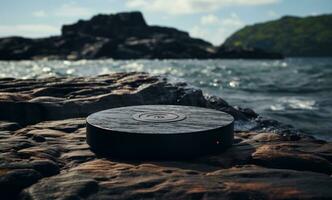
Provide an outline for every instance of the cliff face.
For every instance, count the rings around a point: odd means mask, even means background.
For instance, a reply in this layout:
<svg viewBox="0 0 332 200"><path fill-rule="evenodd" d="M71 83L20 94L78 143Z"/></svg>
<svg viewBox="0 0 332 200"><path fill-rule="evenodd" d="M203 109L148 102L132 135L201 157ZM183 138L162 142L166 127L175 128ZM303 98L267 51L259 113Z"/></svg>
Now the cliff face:
<svg viewBox="0 0 332 200"><path fill-rule="evenodd" d="M89 35L99 37L113 38L133 36L139 34L139 32L146 32L149 26L146 23L143 16L140 12L134 12L130 13L121 13L114 15L105 15L103 14L94 16L89 21L80 20L76 23L69 25L64 25L61 31L63 35Z"/></svg>
<svg viewBox="0 0 332 200"><path fill-rule="evenodd" d="M278 20L258 24L246 27L236 32L225 41L224 45L229 48L239 47L237 48L259 48L266 51L273 52L279 52L286 56L332 56L332 15L322 15L320 16L315 16L302 18L298 17L285 16Z"/></svg>
<svg viewBox="0 0 332 200"><path fill-rule="evenodd" d="M12 37L0 39L0 60L34 59L48 58L49 59L87 59L110 58L121 59L135 59L139 58L152 59L157 58L161 59L166 58L196 58L200 59L209 58L221 58L225 57L220 51L209 43L201 39L191 38L187 32L181 31L174 28L147 25L140 11L107 15L97 15L86 21L82 20L70 25L64 25L62 28L62 34L59 36L37 39L32 39L16 37ZM235 57L241 56L248 51L240 48L241 54L231 54ZM274 57L278 58L281 56L271 54L270 58ZM256 54L250 54L250 57L255 58Z"/></svg>

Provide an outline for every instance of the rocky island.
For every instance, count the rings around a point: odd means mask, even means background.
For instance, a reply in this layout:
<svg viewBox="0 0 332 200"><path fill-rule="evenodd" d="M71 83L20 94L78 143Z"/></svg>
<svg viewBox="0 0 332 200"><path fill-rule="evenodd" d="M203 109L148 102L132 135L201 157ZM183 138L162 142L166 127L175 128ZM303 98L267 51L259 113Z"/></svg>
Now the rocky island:
<svg viewBox="0 0 332 200"><path fill-rule="evenodd" d="M279 19L247 26L237 31L233 34L225 41L224 45L229 48L255 48L262 49L266 51L272 51L279 52L288 57L332 57L332 14L303 17L291 16L285 16Z"/></svg>
<svg viewBox="0 0 332 200"><path fill-rule="evenodd" d="M0 199L26 199L30 200L45 199L332 199L332 143L324 141L302 133L291 127L270 119L263 118L250 109L231 106L220 97L204 95L201 90L193 88L184 83L171 83L164 77L151 75L144 73L117 73L93 77L76 77L37 79L0 78ZM208 155L189 160L174 161L170 160L121 160L96 156L86 143L85 117L91 113L105 109L129 105L139 105L141 104L162 104L187 105L211 108L227 112L235 118L235 141L233 146L227 150L215 155ZM64 28L64 32L71 34L71 28Z"/></svg>
<svg viewBox="0 0 332 200"><path fill-rule="evenodd" d="M117 59L184 59L188 58L205 59L228 58L254 58L277 59L284 58L281 54L261 50L257 48L251 48L227 47L223 46L215 47L210 43L201 39L193 38L186 32L178 30L174 28L148 25L141 12L124 12L126 13L110 14L111 15L102 14L94 16L89 20L80 20L76 23L69 25L64 25L61 31L62 35L44 38L34 39L19 37L14 37L0 38L0 60L53 59L67 59L71 60L86 59L112 58Z"/></svg>

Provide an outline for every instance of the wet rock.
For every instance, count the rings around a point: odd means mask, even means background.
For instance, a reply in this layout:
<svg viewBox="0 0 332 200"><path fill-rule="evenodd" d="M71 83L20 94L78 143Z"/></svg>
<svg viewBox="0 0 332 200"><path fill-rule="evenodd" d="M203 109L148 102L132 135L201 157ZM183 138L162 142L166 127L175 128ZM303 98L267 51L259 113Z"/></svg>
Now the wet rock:
<svg viewBox="0 0 332 200"><path fill-rule="evenodd" d="M40 129L42 130L35 129L37 130L32 130L27 133L28 134L35 136L41 136L45 138L46 137L60 137L65 135L66 133L59 131L48 129Z"/></svg>
<svg viewBox="0 0 332 200"><path fill-rule="evenodd" d="M21 91L33 98L30 100L0 101L0 108L2 111L0 114L0 119L14 121L24 125L29 124L34 124L42 121L64 119L68 120L66 124L62 123L52 129L66 132L70 132L78 127L69 120L72 118L84 117L94 112L114 107L130 105L153 104L179 104L206 107L208 104L214 108L230 113L237 119L241 119L245 120L248 118L240 111L235 109L220 99L214 98L206 99L200 89L193 89L186 86L178 86L169 83L160 77L154 77L144 73L120 73L111 75L89 78L57 78L34 80L12 80L8 82L3 81L1 90L12 95L19 95ZM53 137L62 133L49 130L45 131L33 130L35 133L30 134L43 136L48 135ZM90 92L81 92L88 89ZM20 88L16 85L24 85ZM17 113L15 116L9 113Z"/></svg>
<svg viewBox="0 0 332 200"><path fill-rule="evenodd" d="M207 101L207 107L211 108L216 109L224 107L228 107L229 106L227 102L221 98L217 96L208 96L206 97Z"/></svg>
<svg viewBox="0 0 332 200"><path fill-rule="evenodd" d="M193 106L204 107L206 103L206 99L205 99L201 90L195 89L184 89L182 93L183 93L177 100L180 105L188 105Z"/></svg>
<svg viewBox="0 0 332 200"><path fill-rule="evenodd" d="M283 137L279 134L273 133L258 133L260 134L254 133L252 138L250 139L252 140L260 142L274 142L283 141Z"/></svg>
<svg viewBox="0 0 332 200"><path fill-rule="evenodd" d="M245 166L214 171L207 173L196 171L165 167L161 165L145 164L135 165L116 163L105 160L96 160L82 164L77 167L72 169L65 173L49 178L43 180L25 190L25 195L33 199L66 199L70 197L104 199L104 198L119 199L142 199L140 198L159 199L236 199L291 199L295 198L302 199L327 199L332 197L332 193L328 190L332 183L331 178L327 175L309 172L302 172L290 170L283 170L262 168L254 166ZM74 182L70 180L79 180Z"/></svg>
<svg viewBox="0 0 332 200"><path fill-rule="evenodd" d="M238 107L240 108L236 108L241 112L247 117L251 119L254 119L258 117L258 114L256 112L249 108L244 108Z"/></svg>
<svg viewBox="0 0 332 200"><path fill-rule="evenodd" d="M24 101L32 99L30 95L22 94L16 94L4 92L1 92L0 95L0 100L3 101Z"/></svg>
<svg viewBox="0 0 332 200"><path fill-rule="evenodd" d="M0 102L0 117L3 121L0 125L0 199L170 199L332 199L332 181L331 177L332 147L331 142L323 141L296 131L292 127L254 115L251 110L232 107L220 97L205 97L201 90L192 88L185 84L171 84L163 77L150 76L144 73L117 73L87 78L57 78L21 80L17 79L1 79L1 91L13 96L23 93L31 98L11 98ZM100 158L94 154L86 143L85 118L89 113L118 106L135 105L141 104L180 104L207 107L226 111L235 117L235 137L233 146L225 151L188 160L118 160L111 158ZM19 116L11 115L16 112Z"/></svg>
<svg viewBox="0 0 332 200"><path fill-rule="evenodd" d="M1 187L0 193L1 197L5 199L12 199L16 197L22 189L23 189L37 182L41 177L41 175L36 171L32 169L18 169L12 170L0 169L0 189Z"/></svg>
<svg viewBox="0 0 332 200"><path fill-rule="evenodd" d="M251 162L252 157L252 153L256 152L255 151L255 147L247 143L241 142L243 143L239 143L235 144L230 148L220 154L203 157L198 159L196 162L200 163L204 163L212 166L216 166L220 168L230 168L234 166L247 164Z"/></svg>
<svg viewBox="0 0 332 200"><path fill-rule="evenodd" d="M327 160L321 157L311 154L305 153L291 149L293 144L289 145L285 144L277 144L275 145L264 145L258 148L252 156L253 158L253 163L269 167L276 168L294 169L296 170L311 171L324 173L328 174L332 174L332 164Z"/></svg>
<svg viewBox="0 0 332 200"><path fill-rule="evenodd" d="M72 151L68 153L65 153L61 156L65 159L68 160L83 161L87 161L93 159L91 158L95 158L95 154L88 149L84 150Z"/></svg>
<svg viewBox="0 0 332 200"><path fill-rule="evenodd" d="M55 130L67 133L70 133L75 131L80 128L85 127L85 119L64 119L66 120L52 121L42 122L35 125L34 128L40 129L44 130L47 129Z"/></svg>
<svg viewBox="0 0 332 200"><path fill-rule="evenodd" d="M249 119L240 111L231 106L227 106L229 107L223 107L218 109L218 110L231 114L233 116L235 120L245 120L245 121Z"/></svg>
<svg viewBox="0 0 332 200"><path fill-rule="evenodd" d="M60 168L59 167L55 162L48 160L35 160L31 162L32 168L39 172L43 176L45 177L54 175L59 173L60 172Z"/></svg>
<svg viewBox="0 0 332 200"><path fill-rule="evenodd" d="M7 160L8 161L3 160L3 161L0 165L0 169L2 170L6 170L11 171L9 170L24 169L32 169L40 173L41 176L45 177L60 173L59 172L59 166L54 162L46 159L42 159L44 160L34 158L31 162L27 159L23 159L19 161L16 161L18 160L16 157L16 160Z"/></svg>
<svg viewBox="0 0 332 200"><path fill-rule="evenodd" d="M45 137L38 135L34 135L32 136L32 140L33 140L37 142L45 142L46 141Z"/></svg>
<svg viewBox="0 0 332 200"><path fill-rule="evenodd" d="M18 153L27 156L32 156L37 157L42 156L40 157L48 156L46 157L50 156L50 158L55 157L56 157L60 156L60 152L59 148L49 145L46 144L42 145L35 146L28 148L24 148L16 152Z"/></svg>
<svg viewBox="0 0 332 200"><path fill-rule="evenodd" d="M0 131L5 130L10 131L14 131L20 129L21 127L18 123L12 122L0 121Z"/></svg>

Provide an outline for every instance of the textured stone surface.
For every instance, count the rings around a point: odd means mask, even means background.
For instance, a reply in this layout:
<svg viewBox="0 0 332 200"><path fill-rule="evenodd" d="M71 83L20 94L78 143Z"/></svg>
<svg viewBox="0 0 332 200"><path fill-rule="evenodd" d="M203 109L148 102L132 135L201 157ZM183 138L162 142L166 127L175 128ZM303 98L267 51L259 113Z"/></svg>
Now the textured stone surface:
<svg viewBox="0 0 332 200"><path fill-rule="evenodd" d="M332 144L303 134L275 121L262 118L249 109L236 109L218 97L205 97L200 90L196 90L180 84L172 84L160 77L153 77L143 73L121 73L89 78L55 78L36 80L0 79L0 106L1 110L0 137L0 199L332 199L332 163ZM90 113L109 108L125 105L146 104L180 104L214 108L227 111L236 118L235 132L235 144L227 150L218 154L204 156L189 160L122 160L98 157L91 151L85 141L85 117Z"/></svg>
<svg viewBox="0 0 332 200"><path fill-rule="evenodd" d="M72 198L107 199L214 199L288 199L302 197L309 198L332 198L332 193L328 190L331 185L331 178L321 174L309 172L301 172L290 170L267 169L254 166L242 166L239 168L231 168L218 170L211 172L203 172L194 170L165 167L161 164L140 164L136 165L110 162L112 161L98 159L93 161L87 162L69 170L62 174L49 178L44 179L26 190L24 195L26 195L33 199L53 199L57 198L62 199ZM308 187L309 184L314 187Z"/></svg>

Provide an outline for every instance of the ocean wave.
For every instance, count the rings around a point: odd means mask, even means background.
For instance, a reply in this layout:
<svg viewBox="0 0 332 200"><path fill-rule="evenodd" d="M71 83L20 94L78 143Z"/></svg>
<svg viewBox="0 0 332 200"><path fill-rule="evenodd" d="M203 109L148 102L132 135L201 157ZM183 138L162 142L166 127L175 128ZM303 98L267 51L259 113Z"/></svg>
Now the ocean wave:
<svg viewBox="0 0 332 200"><path fill-rule="evenodd" d="M289 109L293 109L310 110L317 110L318 108L316 104L317 104L315 100L301 99L296 98L292 97L283 97L278 100L279 103L277 103L273 105L270 106L270 109L274 111L281 111Z"/></svg>
<svg viewBox="0 0 332 200"><path fill-rule="evenodd" d="M70 61L64 60L42 61L0 61L0 77L25 78L45 78L53 76L59 77L66 76L93 76L117 72L123 72L142 71L147 72L153 75L165 75L170 80L185 82L192 86L200 88L207 94L220 96L226 100L232 105L252 108L260 115L278 119L285 123L291 123L297 125L297 128L306 127L310 132L330 134L330 120L332 117L332 76L332 58L289 58L284 60L197 60L193 59L175 60L115 60L111 59L95 60L86 60ZM306 125L312 123L312 119L319 120L320 125L316 127L312 126L309 127ZM298 118L303 116L307 118Z"/></svg>

